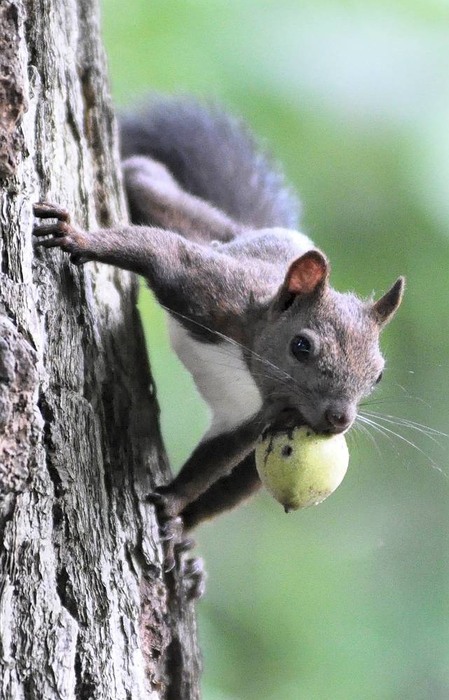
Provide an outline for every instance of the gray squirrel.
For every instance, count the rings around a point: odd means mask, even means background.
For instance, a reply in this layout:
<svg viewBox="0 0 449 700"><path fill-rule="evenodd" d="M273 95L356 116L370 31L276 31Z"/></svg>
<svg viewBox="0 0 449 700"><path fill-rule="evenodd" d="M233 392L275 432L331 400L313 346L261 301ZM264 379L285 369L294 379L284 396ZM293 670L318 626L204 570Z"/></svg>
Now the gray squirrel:
<svg viewBox="0 0 449 700"><path fill-rule="evenodd" d="M317 433L344 433L354 422L360 400L369 395L382 376L384 361L379 349L379 334L400 305L405 282L401 276L379 301L363 300L350 293L339 293L329 285L329 260L298 228L298 204L283 177L240 121L213 107L205 107L188 98L157 101L135 117L122 120L123 171L132 224L89 232L73 227L68 212L48 204L35 205L35 215L41 219L54 218L58 221L36 227L37 244L46 248L57 247L70 254L72 262L79 265L93 259L144 275L162 306L168 311L172 344L212 411L211 426L178 474L168 485L160 486L150 498L157 504L162 518L180 521L185 531L246 498L261 486L255 466L254 449L258 437L267 426L308 425Z"/></svg>

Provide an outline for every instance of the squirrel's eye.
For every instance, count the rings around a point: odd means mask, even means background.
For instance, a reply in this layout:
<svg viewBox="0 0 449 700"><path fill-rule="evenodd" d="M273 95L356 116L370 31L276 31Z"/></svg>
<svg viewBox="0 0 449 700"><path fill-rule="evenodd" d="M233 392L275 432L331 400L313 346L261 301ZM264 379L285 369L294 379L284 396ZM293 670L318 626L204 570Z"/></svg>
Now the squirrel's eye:
<svg viewBox="0 0 449 700"><path fill-rule="evenodd" d="M307 337L300 335L295 336L291 342L290 348L292 353L297 360L302 361L307 360L311 354L312 348L311 343Z"/></svg>
<svg viewBox="0 0 449 700"><path fill-rule="evenodd" d="M379 384L382 379L383 375L383 371L382 373L381 371L377 378L375 384Z"/></svg>

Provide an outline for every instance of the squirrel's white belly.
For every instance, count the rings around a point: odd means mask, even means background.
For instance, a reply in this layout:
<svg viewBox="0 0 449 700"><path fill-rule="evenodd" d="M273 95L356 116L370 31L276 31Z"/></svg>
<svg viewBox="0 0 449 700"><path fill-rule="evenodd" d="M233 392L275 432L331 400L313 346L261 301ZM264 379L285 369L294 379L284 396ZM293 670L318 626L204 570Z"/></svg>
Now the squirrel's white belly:
<svg viewBox="0 0 449 700"><path fill-rule="evenodd" d="M171 341L173 348L182 362L192 375L199 392L212 410L212 422L207 434L207 438L231 431L254 416L262 407L262 399L258 388L243 358L241 347L231 342L205 343L193 338L180 323L169 316L168 322Z"/></svg>

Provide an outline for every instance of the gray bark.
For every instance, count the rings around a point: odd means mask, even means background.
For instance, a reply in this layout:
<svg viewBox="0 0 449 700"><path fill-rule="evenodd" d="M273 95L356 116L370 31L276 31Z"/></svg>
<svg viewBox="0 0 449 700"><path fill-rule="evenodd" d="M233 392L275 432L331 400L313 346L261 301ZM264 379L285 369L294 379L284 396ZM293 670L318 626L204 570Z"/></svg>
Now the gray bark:
<svg viewBox="0 0 449 700"><path fill-rule="evenodd" d="M0 8L0 695L4 700L70 698L133 699L198 699L199 670L195 616L178 572L165 575L155 510L141 499L154 485L168 479L168 469L158 428L158 410L136 307L136 281L128 274L92 263L77 269L58 251L32 251L32 202L44 199L68 207L78 225L95 228L127 219L119 174L115 124L105 82L104 60L98 34L98 7L94 0L2 0Z"/></svg>

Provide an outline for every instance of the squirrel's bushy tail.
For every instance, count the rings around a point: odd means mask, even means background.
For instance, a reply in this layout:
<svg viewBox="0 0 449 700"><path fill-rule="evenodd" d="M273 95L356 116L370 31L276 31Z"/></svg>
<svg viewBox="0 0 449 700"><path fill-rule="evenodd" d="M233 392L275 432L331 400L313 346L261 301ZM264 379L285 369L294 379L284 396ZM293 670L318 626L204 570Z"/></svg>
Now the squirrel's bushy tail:
<svg viewBox="0 0 449 700"><path fill-rule="evenodd" d="M165 164L176 179L190 193L207 200L241 223L257 228L277 226L291 228L298 228L299 206L297 199L285 183L284 176L267 154L262 151L245 125L238 119L223 112L215 106L205 106L189 98L158 98L132 116L125 116L121 121L122 156L148 155Z"/></svg>

